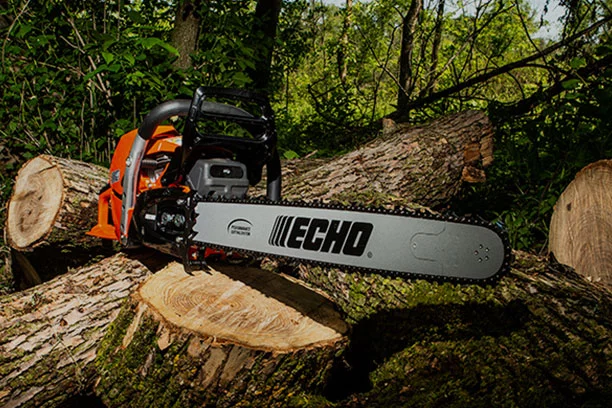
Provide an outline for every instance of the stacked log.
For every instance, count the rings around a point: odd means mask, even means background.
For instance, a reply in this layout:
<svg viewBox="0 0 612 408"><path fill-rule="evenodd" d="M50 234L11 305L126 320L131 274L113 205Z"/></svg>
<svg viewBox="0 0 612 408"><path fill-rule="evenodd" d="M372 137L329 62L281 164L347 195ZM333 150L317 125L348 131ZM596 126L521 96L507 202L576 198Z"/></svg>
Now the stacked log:
<svg viewBox="0 0 612 408"><path fill-rule="evenodd" d="M99 241L82 233L97 224L97 205L99 192L108 181L108 170L102 167L74 160L60 158L47 155L41 155L25 163L17 175L13 193L9 202L6 226L6 240L11 247L19 251L30 251L36 248L47 246L61 247L65 245L84 247L99 245Z"/></svg>
<svg viewBox="0 0 612 408"><path fill-rule="evenodd" d="M83 234L97 223L97 210L98 194L108 180L108 170L102 167L79 161L45 155L41 155L25 163L18 173L9 204L5 228L5 241L12 249L5 259L5 270L13 275L18 287L23 289L37 285L58 275L66 272L68 268L83 265L99 254L107 256L113 252L109 246L104 246L100 240Z"/></svg>

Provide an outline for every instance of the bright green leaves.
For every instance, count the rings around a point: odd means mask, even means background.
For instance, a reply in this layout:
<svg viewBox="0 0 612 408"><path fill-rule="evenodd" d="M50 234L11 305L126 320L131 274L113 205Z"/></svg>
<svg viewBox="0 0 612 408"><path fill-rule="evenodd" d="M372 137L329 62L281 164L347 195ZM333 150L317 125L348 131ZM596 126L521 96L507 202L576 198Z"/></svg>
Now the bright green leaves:
<svg viewBox="0 0 612 408"><path fill-rule="evenodd" d="M160 47L165 50L169 53L178 56L178 50L166 42L158 38L151 37L149 38L142 38L138 40L138 43L146 49L150 49L154 47Z"/></svg>

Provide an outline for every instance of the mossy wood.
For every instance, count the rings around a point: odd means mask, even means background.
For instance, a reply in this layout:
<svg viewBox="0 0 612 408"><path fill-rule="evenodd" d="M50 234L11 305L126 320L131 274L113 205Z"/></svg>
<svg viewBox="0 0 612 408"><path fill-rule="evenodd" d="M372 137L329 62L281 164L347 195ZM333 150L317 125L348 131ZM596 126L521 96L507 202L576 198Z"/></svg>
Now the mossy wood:
<svg viewBox="0 0 612 408"><path fill-rule="evenodd" d="M9 202L6 226L6 236L9 246L20 251L29 251L38 247L51 245L56 246L78 246L97 245L99 241L82 233L95 225L97 221L97 207L99 190L108 182L108 170L102 167L79 161L45 155L41 155L25 163L17 175L12 195Z"/></svg>
<svg viewBox="0 0 612 408"><path fill-rule="evenodd" d="M612 397L612 293L604 284L589 282L569 268L523 252L516 252L511 271L496 286L461 285L433 283L420 280L406 281L401 279L301 265L292 272L302 280L327 292L346 315L352 327L349 348L332 372L324 393L325 399L319 399L316 406L367 407L482 407L505 406L528 407L608 407ZM302 402L308 407L311 396L304 396ZM287 266L278 265L288 272Z"/></svg>
<svg viewBox="0 0 612 408"><path fill-rule="evenodd" d="M555 205L551 220L549 236L549 249L559 262L572 267L579 273L592 280L601 281L612 286L612 160L601 160L587 166L578 173L562 194Z"/></svg>
<svg viewBox="0 0 612 408"><path fill-rule="evenodd" d="M401 197L406 201L425 206L435 208L445 205L457 194L464 182L476 183L486 181L485 169L493 162L493 126L485 113L477 111L467 111L435 120L426 125L412 126L385 121L382 136L350 153L329 160L305 159L283 162L283 197L289 200L342 200L356 197L389 196Z"/></svg>
<svg viewBox="0 0 612 408"><path fill-rule="evenodd" d="M255 268L226 265L214 270L195 272L194 276L187 275L180 264L173 263L149 278L130 298L99 349L97 363L100 376L96 391L108 407L181 406L290 406L292 396L300 392L315 392L322 389L336 356L345 348L348 328L328 298L289 278Z"/></svg>
<svg viewBox="0 0 612 408"><path fill-rule="evenodd" d="M94 362L97 348L109 325L118 314L124 299L136 285L164 262L157 253L153 258L149 255L134 257L118 254L90 266L64 274L35 288L0 297L0 407L24 407L61 406L71 397L90 389L96 374Z"/></svg>

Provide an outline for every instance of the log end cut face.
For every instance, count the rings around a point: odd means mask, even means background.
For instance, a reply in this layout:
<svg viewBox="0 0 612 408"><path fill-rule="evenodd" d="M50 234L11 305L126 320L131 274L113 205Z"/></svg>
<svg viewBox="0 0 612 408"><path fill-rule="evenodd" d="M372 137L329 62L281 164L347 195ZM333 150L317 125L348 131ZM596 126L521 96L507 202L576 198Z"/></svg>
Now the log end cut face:
<svg viewBox="0 0 612 408"><path fill-rule="evenodd" d="M549 249L561 263L571 266L579 273L595 281L601 281L607 284L612 284L612 160L601 160L586 167L580 171L562 194L555 205L550 227L550 238Z"/></svg>
<svg viewBox="0 0 612 408"><path fill-rule="evenodd" d="M189 330L205 337L211 337L218 343L229 342L256 349L285 352L311 347L331 345L342 339L348 330L348 325L344 322L332 303L327 298L295 281L274 273L253 268L224 265L215 270L195 272L193 276L186 274L181 264L173 263L153 276L142 285L137 295L165 320L178 328Z"/></svg>
<svg viewBox="0 0 612 408"><path fill-rule="evenodd" d="M47 235L55 221L63 200L63 180L61 172L56 165L41 156L33 159L24 165L20 171L15 184L13 194L8 205L7 232L11 245L17 249L27 248Z"/></svg>

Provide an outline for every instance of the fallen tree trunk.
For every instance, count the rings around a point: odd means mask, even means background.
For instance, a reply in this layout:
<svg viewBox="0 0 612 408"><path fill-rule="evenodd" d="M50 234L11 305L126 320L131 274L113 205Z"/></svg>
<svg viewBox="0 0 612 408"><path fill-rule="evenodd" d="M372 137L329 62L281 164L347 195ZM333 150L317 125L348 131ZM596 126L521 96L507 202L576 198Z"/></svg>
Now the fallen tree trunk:
<svg viewBox="0 0 612 408"><path fill-rule="evenodd" d="M34 288L0 298L0 391L0 407L18 407L59 406L70 397L85 391L92 386L96 371L93 363L97 348L109 325L117 315L124 300L134 287L165 261L159 254L135 257L118 254L89 267L68 273Z"/></svg>
<svg viewBox="0 0 612 408"><path fill-rule="evenodd" d="M12 196L9 201L6 225L6 240L11 247L20 251L30 251L36 248L47 246L76 246L85 247L93 245L98 246L100 241L82 233L95 225L97 221L97 207L99 190L108 182L108 170L102 167L78 161L45 155L41 155L27 162L20 170L16 178Z"/></svg>
<svg viewBox="0 0 612 408"><path fill-rule="evenodd" d="M441 118L421 126L400 125L387 121L382 136L354 151L330 160L302 160L285 162L283 169L283 197L290 200L321 200L360 201L394 196L423 206L435 208L445 205L456 195L464 182L483 182L487 178L484 169L493 162L493 127L485 113L477 111L467 111Z"/></svg>
<svg viewBox="0 0 612 408"><path fill-rule="evenodd" d="M12 273L17 288L26 289L64 273L70 268L80 267L100 255L107 256L115 252L111 246L99 239L84 235L97 221L98 192L108 182L108 170L102 167L75 160L61 158L45 155L41 155L25 163L20 170L16 178L12 195L8 204L8 211L5 227L5 241L12 249L12 255L5 258L7 263L5 269Z"/></svg>
<svg viewBox="0 0 612 408"><path fill-rule="evenodd" d="M612 160L601 160L587 166L579 172L561 195L555 205L551 220L549 236L549 250L559 262L572 267L579 273L592 280L601 281L612 286Z"/></svg>
<svg viewBox="0 0 612 408"><path fill-rule="evenodd" d="M511 272L494 287L468 286L414 281L301 265L293 272L302 280L326 291L344 312L352 326L349 349L332 373L324 394L329 401L343 407L384 406L511 406L607 407L612 397L612 351L609 340L612 336L612 293L604 285L591 283L567 267L526 253L516 252Z"/></svg>
<svg viewBox="0 0 612 408"><path fill-rule="evenodd" d="M120 316L113 325L98 352L99 381L95 391L109 407L179 406L186 407L208 405L233 407L247 402L253 406L291 405L291 396L299 392L313 392L321 389L327 378L335 356L345 348L348 327L328 299L297 282L256 268L225 266L220 271L198 272L193 276L187 275L180 264L172 264L146 281L131 297Z"/></svg>

